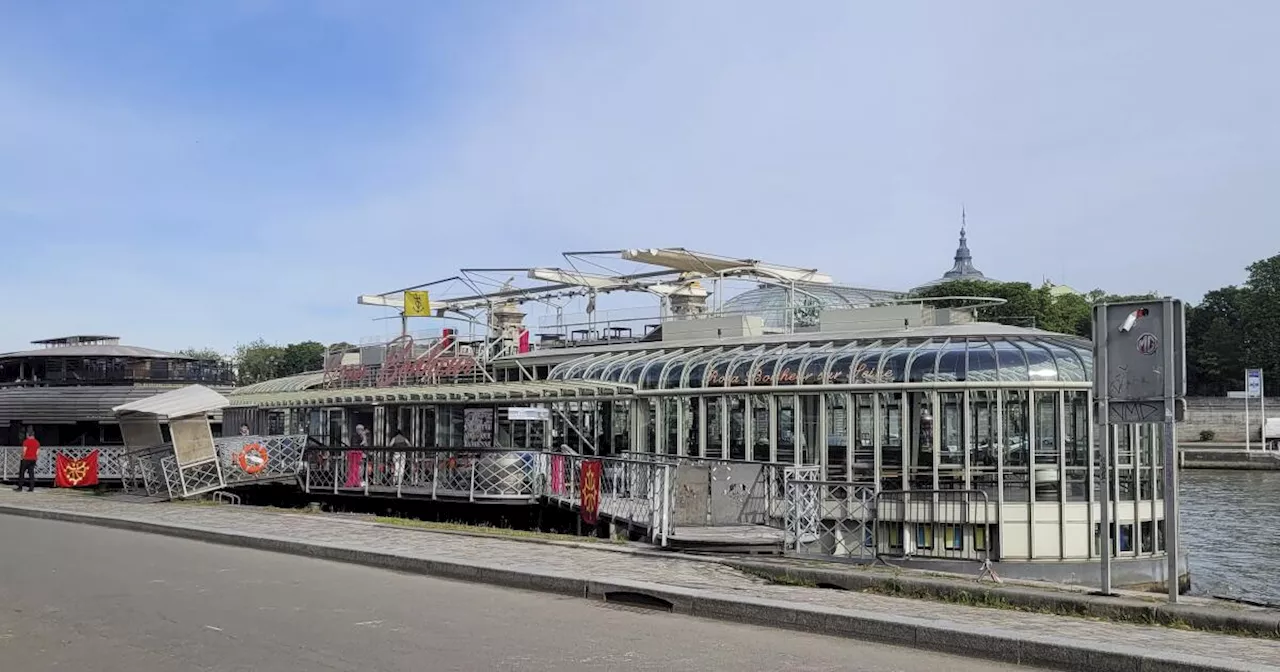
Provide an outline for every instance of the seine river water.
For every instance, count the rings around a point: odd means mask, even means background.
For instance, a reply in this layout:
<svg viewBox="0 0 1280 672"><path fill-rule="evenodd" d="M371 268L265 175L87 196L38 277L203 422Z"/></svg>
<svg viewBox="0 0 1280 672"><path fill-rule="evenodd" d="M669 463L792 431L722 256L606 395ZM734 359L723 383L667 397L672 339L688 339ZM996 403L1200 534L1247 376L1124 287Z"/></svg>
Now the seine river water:
<svg viewBox="0 0 1280 672"><path fill-rule="evenodd" d="M1190 554L1192 593L1251 598L1280 604L1280 536L1273 525L1280 521L1280 471L1182 470L1180 476L1182 548Z"/></svg>

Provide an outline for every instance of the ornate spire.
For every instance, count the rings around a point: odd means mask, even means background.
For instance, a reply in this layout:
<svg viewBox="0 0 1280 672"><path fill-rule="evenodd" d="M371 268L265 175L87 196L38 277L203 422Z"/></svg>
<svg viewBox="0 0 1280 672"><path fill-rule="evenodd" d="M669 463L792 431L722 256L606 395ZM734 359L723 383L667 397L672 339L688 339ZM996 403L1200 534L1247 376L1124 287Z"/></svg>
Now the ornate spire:
<svg viewBox="0 0 1280 672"><path fill-rule="evenodd" d="M967 245L967 216L965 208L962 204L962 223L959 238L959 244L955 254L953 268L944 274L943 278L950 279L967 278L980 279L985 276L973 266L971 253Z"/></svg>

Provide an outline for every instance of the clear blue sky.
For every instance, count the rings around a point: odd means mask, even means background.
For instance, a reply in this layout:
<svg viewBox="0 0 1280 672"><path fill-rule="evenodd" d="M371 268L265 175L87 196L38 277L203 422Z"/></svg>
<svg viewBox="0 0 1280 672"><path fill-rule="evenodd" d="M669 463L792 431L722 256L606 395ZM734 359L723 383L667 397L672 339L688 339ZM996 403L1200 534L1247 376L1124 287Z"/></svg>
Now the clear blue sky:
<svg viewBox="0 0 1280 672"><path fill-rule="evenodd" d="M1 291L0 351L19 349L29 340L68 333L107 332L150 347L212 346L226 351L246 341L349 340L384 331L354 297L440 277L460 266L559 265L558 250L677 246L820 268L851 284L907 289L948 269L963 201L977 267L999 280L1059 280L1083 290L1162 291L1196 301L1206 290L1243 281L1245 264L1280 252L1280 89L1272 81L1280 56L1280 6L1273 2L810 2L676 1L616 2L225 0L213 2L0 0L0 242L8 261Z"/></svg>

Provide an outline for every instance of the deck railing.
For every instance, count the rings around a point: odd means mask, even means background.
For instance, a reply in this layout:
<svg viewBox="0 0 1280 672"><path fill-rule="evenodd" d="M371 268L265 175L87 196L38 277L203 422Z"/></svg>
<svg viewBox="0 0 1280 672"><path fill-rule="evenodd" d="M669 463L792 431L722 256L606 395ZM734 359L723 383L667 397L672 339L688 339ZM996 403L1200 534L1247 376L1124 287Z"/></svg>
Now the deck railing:
<svg viewBox="0 0 1280 672"><path fill-rule="evenodd" d="M483 500L531 500L537 496L538 452L525 449L471 449L404 447L337 448L311 447L305 451L302 470L302 487L307 493L372 494L472 501Z"/></svg>
<svg viewBox="0 0 1280 672"><path fill-rule="evenodd" d="M979 563L982 574L990 574L990 563L995 557L994 514L986 493L980 490L930 490L876 491L874 484L816 480L808 473L796 471L787 474L787 532L786 551L790 554L819 558L863 561L921 559L967 560Z"/></svg>
<svg viewBox="0 0 1280 672"><path fill-rule="evenodd" d="M125 448L120 444L110 446L42 446L39 452L35 470L35 480L50 481L55 478L56 456L62 454L71 459L83 459L95 450L99 453L98 458L99 480L113 480L120 479L125 470L123 458L125 454ZM17 478L23 449L19 446L0 446L0 480L10 481Z"/></svg>
<svg viewBox="0 0 1280 672"><path fill-rule="evenodd" d="M609 518L619 524L629 524L646 529L651 542L666 547L674 522L674 465L662 462L614 457L596 457L564 453L548 452L540 454L542 480L540 494L550 502L573 507L581 507L582 468L587 461L598 461L601 465L601 481L599 485L598 514Z"/></svg>

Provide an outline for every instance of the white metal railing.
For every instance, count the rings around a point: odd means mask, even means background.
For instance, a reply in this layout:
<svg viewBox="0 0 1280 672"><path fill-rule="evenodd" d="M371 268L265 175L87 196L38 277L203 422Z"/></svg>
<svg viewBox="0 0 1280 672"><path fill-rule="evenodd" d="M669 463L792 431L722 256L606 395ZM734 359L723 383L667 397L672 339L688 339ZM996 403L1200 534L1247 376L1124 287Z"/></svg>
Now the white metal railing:
<svg viewBox="0 0 1280 672"><path fill-rule="evenodd" d="M673 528L673 464L664 462L608 457L595 457L572 454L548 452L539 455L543 478L540 492L549 502L580 507L582 502L581 479L583 465L590 461L600 462L601 480L599 486L598 513L617 522L646 528L652 543L666 547Z"/></svg>
<svg viewBox="0 0 1280 672"><path fill-rule="evenodd" d="M531 500L537 496L538 467L537 452L523 449L458 449L436 448L345 448L311 447L304 452L301 487L308 493L357 494L373 494L473 501L488 500Z"/></svg>
<svg viewBox="0 0 1280 672"><path fill-rule="evenodd" d="M124 461L125 449L123 445L112 446L42 446L39 452L35 470L35 480L54 480L56 465L56 455L61 454L71 459L81 459L87 457L94 451L98 451L98 479L111 481L120 479L125 471ZM0 448L0 480L16 480L23 451L23 447L4 446Z"/></svg>

